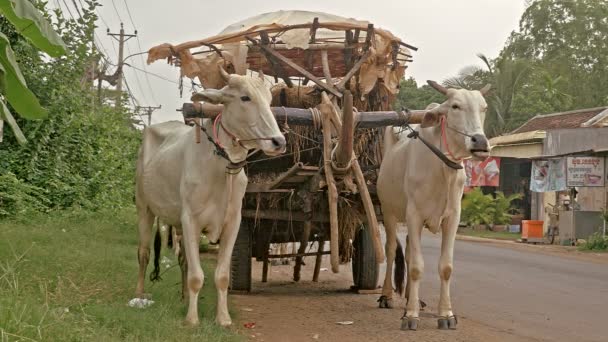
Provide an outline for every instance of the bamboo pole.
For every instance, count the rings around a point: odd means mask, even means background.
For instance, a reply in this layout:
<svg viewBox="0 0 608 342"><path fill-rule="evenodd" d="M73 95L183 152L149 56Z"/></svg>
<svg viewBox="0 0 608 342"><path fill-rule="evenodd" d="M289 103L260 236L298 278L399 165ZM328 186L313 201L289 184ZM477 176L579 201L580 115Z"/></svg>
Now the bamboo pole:
<svg viewBox="0 0 608 342"><path fill-rule="evenodd" d="M330 247L332 272L337 273L339 272L339 240L338 211L337 205L338 195L331 163L331 151L332 147L331 134L331 121L326 109L325 111L322 111L322 120L323 138L324 170L328 191L328 203L330 215ZM321 104L327 106L332 106L329 104Z"/></svg>
<svg viewBox="0 0 608 342"><path fill-rule="evenodd" d="M353 158L351 168L354 174L355 178L364 207L368 223L368 229L371 229L371 235L373 242L377 263L382 263L385 258L384 249L381 242L379 227L372 200L368 190L366 182L358 161L356 158Z"/></svg>

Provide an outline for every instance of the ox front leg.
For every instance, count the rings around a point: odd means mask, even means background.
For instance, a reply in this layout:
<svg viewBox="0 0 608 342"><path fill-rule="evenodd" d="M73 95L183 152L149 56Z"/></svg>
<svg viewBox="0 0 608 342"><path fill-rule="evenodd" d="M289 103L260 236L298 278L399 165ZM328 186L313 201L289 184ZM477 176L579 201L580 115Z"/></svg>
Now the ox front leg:
<svg viewBox="0 0 608 342"><path fill-rule="evenodd" d="M457 320L452 311L450 295L450 280L453 269L453 253L455 238L458 226L459 215L454 215L445 220L442 225L442 236L441 253L438 266L439 275L441 283L439 304L438 311L439 318L438 321L438 329L456 329Z"/></svg>
<svg viewBox="0 0 608 342"><path fill-rule="evenodd" d="M417 330L419 319L420 306L419 293L420 284L424 271L424 262L421 247L421 232L423 228L423 223L421 218L415 213L409 213L408 209L407 221L408 223L408 241L409 249L408 274L409 296L401 327L402 330Z"/></svg>
<svg viewBox="0 0 608 342"><path fill-rule="evenodd" d="M240 205L238 205L238 209L234 211L229 210L228 214L230 218L223 228L220 240L220 245L218 255L218 261L215 273L215 283L218 293L218 297L216 317L216 323L222 326L228 326L232 324L231 318L228 310L227 299L227 291L230 280L231 258L234 246L241 222Z"/></svg>
<svg viewBox="0 0 608 342"><path fill-rule="evenodd" d="M199 249L200 235L200 225L196 223L192 216L188 212L182 215L183 247L182 253L185 254L187 266L187 276L188 300L189 304L185 324L195 326L199 324L198 311L198 294L204 283L204 275L200 263Z"/></svg>
<svg viewBox="0 0 608 342"><path fill-rule="evenodd" d="M384 224L386 235L385 251L386 255L386 268L385 277L382 289L382 295L378 300L380 308L393 308L393 285L392 276L393 268L396 252L397 242L396 238L397 224L397 220L395 216L388 214L384 218ZM395 279L399 289L403 287L399 285L404 279Z"/></svg>

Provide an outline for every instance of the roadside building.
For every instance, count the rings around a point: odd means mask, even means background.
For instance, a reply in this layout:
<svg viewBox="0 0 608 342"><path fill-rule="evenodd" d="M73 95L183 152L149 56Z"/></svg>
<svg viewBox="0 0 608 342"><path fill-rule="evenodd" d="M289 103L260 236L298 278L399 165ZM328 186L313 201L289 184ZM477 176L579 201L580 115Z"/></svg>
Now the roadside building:
<svg viewBox="0 0 608 342"><path fill-rule="evenodd" d="M522 219L545 220L545 232L549 221L546 208L557 205L565 209L577 210L560 210L560 238L565 244L587 236L603 225L599 214L608 204L606 155L608 154L608 106L544 115L537 115L509 134L490 139L493 146L492 157L500 157L500 180L498 188L506 194L521 193L525 196L516 204L520 207Z"/></svg>

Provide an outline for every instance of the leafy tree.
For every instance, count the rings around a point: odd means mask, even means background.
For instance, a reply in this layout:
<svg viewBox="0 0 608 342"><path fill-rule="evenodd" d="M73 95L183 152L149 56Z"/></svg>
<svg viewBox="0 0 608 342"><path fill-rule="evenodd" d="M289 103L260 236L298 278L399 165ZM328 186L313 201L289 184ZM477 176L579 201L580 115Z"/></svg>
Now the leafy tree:
<svg viewBox="0 0 608 342"><path fill-rule="evenodd" d="M13 130L17 139L21 143L25 143L26 140L7 105L5 99L22 117L30 119L40 119L46 117L47 113L40 105L38 100L32 92L27 88L27 84L16 61L14 52L6 35L0 32L0 93L3 97L0 101L0 121L5 120ZM20 34L35 46L53 57L57 57L65 53L65 45L61 39L33 5L26 0L6 0L0 2L0 14L14 26Z"/></svg>
<svg viewBox="0 0 608 342"><path fill-rule="evenodd" d="M549 88L557 96L561 110L590 107L605 105L608 100L608 38L608 0L536 0L530 2L520 21L519 29L511 34L500 57L513 59L522 58L534 60L551 78L550 82L541 75L531 82ZM557 93L570 95L565 97Z"/></svg>
<svg viewBox="0 0 608 342"><path fill-rule="evenodd" d="M410 77L409 79L405 79L400 82L400 88L392 108L396 110L401 110L405 108L410 109L423 109L431 103L441 103L445 101L445 97L434 89L425 84L419 88L415 80L416 79Z"/></svg>
<svg viewBox="0 0 608 342"><path fill-rule="evenodd" d="M9 191L22 191L26 194L11 194L11 198L28 198L22 201L13 200L11 205L28 205L34 210L41 210L40 206L30 204L34 200L46 210L79 207L87 209L112 208L131 205L133 200L135 161L141 133L124 123L130 122L131 114L126 108L119 112L111 106L98 103L95 88L84 76L91 63L97 56L93 49L92 38L96 17L95 13L96 1L87 1L88 7L81 10L82 17L77 20L67 19L57 10L53 15L55 21L53 28L63 40L70 54L52 60L41 54L38 49L4 18L0 18L0 30L8 39L21 68L23 77L48 114L46 119L34 121L17 118L16 121L26 134L30 143L24 146L18 145L15 131L6 131L5 140L0 146L0 176L7 181L17 179L26 186L9 185L0 195L0 210L3 206L3 198L8 198ZM44 7L40 7L44 16L48 18L50 14ZM37 196L32 195L33 188Z"/></svg>
<svg viewBox="0 0 608 342"><path fill-rule="evenodd" d="M530 62L522 59L516 60L504 58L499 58L492 60L482 54L478 54L478 56L484 64L485 68L474 66L465 67L457 76L447 79L443 82L445 86L457 88L474 89L479 89L489 83L492 87L490 94L486 96L489 107L485 125L486 132L491 136L497 135L506 131L508 127L507 122L511 122L514 114L512 110L517 92L520 88L523 80L532 67Z"/></svg>

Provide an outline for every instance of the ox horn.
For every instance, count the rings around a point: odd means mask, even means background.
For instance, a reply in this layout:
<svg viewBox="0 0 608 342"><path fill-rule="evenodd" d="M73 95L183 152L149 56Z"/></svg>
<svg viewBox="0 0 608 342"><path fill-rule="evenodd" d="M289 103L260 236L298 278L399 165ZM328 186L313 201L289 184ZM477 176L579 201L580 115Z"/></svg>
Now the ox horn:
<svg viewBox="0 0 608 342"><path fill-rule="evenodd" d="M219 67L220 71L220 73L225 82L228 82L230 78L230 74L220 65Z"/></svg>
<svg viewBox="0 0 608 342"><path fill-rule="evenodd" d="M491 88L491 84L486 84L483 88L479 90L482 95L484 96L488 93Z"/></svg>
<svg viewBox="0 0 608 342"><path fill-rule="evenodd" d="M430 86L439 92L445 95L447 95L448 89L434 81L430 80L427 80L428 85Z"/></svg>

